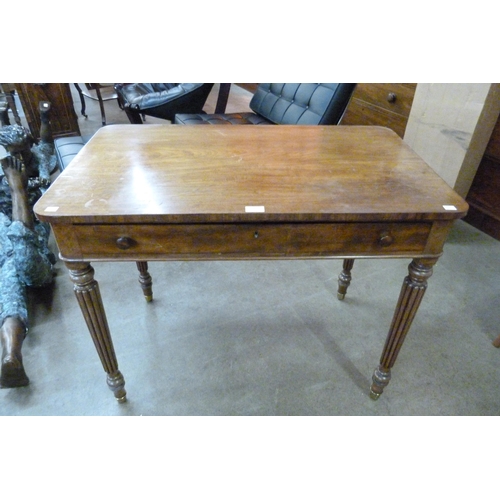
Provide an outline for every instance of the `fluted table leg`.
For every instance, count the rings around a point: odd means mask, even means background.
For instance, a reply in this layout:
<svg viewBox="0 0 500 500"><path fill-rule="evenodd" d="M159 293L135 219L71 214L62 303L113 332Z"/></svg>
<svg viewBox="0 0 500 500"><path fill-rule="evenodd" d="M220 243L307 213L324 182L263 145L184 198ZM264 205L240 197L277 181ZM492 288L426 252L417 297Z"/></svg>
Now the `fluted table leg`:
<svg viewBox="0 0 500 500"><path fill-rule="evenodd" d="M343 259L343 269L339 276L338 281L338 292L337 296L340 301L344 299L349 285L351 281L351 271L353 267L355 259Z"/></svg>
<svg viewBox="0 0 500 500"><path fill-rule="evenodd" d="M399 299L390 329L388 334L379 365L375 370L373 375L370 396L374 399L378 399L389 382L391 377L391 369L394 365L399 352L411 325L426 290L427 286L427 280L432 276L432 269L437 259L415 259L409 266L409 274L404 280Z"/></svg>
<svg viewBox="0 0 500 500"><path fill-rule="evenodd" d="M69 270L69 274L74 286L74 291L95 346L104 369L107 374L107 383L118 402L122 403L126 401L125 381L122 374L118 369L118 365L99 289L98 283L94 278L94 270L90 264L85 262L74 263L66 261L66 265Z"/></svg>
<svg viewBox="0 0 500 500"><path fill-rule="evenodd" d="M151 302L153 300L152 283L152 278L148 270L148 265L147 261L137 261L136 263L139 274L139 282L143 291L144 296L147 302Z"/></svg>

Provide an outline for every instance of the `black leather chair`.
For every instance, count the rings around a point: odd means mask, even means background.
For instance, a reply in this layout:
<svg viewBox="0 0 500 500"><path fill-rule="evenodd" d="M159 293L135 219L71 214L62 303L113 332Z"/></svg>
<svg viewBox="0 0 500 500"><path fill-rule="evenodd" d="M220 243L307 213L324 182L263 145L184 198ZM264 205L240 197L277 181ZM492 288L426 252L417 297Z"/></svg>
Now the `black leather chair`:
<svg viewBox="0 0 500 500"><path fill-rule="evenodd" d="M59 137L54 140L55 150L58 165L61 172L66 168L73 159L80 151L84 146L88 140L88 138L84 138L80 136L72 136L68 137Z"/></svg>
<svg viewBox="0 0 500 500"><path fill-rule="evenodd" d="M218 114L196 114L180 113L175 116L175 124L215 124L219 125L230 124L283 124L306 125L335 125L339 123L345 111L356 85L352 83L260 83L250 102L250 108L253 112Z"/></svg>
<svg viewBox="0 0 500 500"><path fill-rule="evenodd" d="M214 84L210 83L131 83L127 84L114 84L119 99L131 123L138 124L143 123L141 116L151 116L172 121L177 113L201 113L204 105Z"/></svg>

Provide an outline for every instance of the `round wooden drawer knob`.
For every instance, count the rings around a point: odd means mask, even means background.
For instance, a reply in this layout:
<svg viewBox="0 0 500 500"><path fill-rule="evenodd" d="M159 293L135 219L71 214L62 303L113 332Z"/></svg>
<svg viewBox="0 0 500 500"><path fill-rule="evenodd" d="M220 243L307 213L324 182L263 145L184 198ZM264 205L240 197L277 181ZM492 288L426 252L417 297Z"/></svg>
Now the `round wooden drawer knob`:
<svg viewBox="0 0 500 500"><path fill-rule="evenodd" d="M396 94L391 92L391 93L388 94L387 99L389 103L393 103L396 102L397 98Z"/></svg>
<svg viewBox="0 0 500 500"><path fill-rule="evenodd" d="M119 237L116 242L117 247L122 250L126 250L130 248L135 244L134 240L128 237Z"/></svg>
<svg viewBox="0 0 500 500"><path fill-rule="evenodd" d="M389 232L385 231L380 234L379 241L380 246L384 247L388 247L392 244L394 240L392 236Z"/></svg>

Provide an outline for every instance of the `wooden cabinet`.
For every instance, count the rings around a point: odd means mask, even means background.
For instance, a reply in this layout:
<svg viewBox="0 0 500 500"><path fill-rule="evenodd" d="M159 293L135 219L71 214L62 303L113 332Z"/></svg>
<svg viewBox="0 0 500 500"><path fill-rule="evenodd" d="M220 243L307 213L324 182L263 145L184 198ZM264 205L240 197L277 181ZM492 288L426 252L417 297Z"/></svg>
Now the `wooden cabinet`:
<svg viewBox="0 0 500 500"><path fill-rule="evenodd" d="M500 117L499 117L488 144L484 155L479 166L473 182L466 199L470 206L468 214L465 219L468 223L500 241Z"/></svg>
<svg viewBox="0 0 500 500"><path fill-rule="evenodd" d="M393 130L403 139L417 84L413 83L358 83L341 123L343 125L375 125L388 127Z"/></svg>
<svg viewBox="0 0 500 500"><path fill-rule="evenodd" d="M52 133L54 137L71 136L80 134L77 117L74 107L71 91L68 83L46 83L42 84L22 83L16 83L14 85L20 99L30 131L35 138L39 138L40 128L39 101L47 101L51 103L51 115L50 113Z"/></svg>

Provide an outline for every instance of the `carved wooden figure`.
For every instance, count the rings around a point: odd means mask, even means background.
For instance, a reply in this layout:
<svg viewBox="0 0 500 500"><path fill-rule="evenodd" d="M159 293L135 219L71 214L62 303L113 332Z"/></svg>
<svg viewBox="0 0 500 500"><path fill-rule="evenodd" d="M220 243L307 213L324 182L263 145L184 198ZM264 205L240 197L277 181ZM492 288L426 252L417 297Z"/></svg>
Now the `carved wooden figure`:
<svg viewBox="0 0 500 500"><path fill-rule="evenodd" d="M41 140L39 144L34 145L34 139L26 129L19 125L6 125L0 129L0 144L7 150L7 155L1 159L4 181L0 185L0 333L2 348L0 387L15 387L27 385L29 380L24 368L22 356L22 345L28 329L28 311L25 291L26 287L41 287L52 283L55 258L48 248L49 226L36 221L31 208L50 183L50 173L56 164L53 149L49 115L51 103L41 102L39 108L41 123Z"/></svg>

